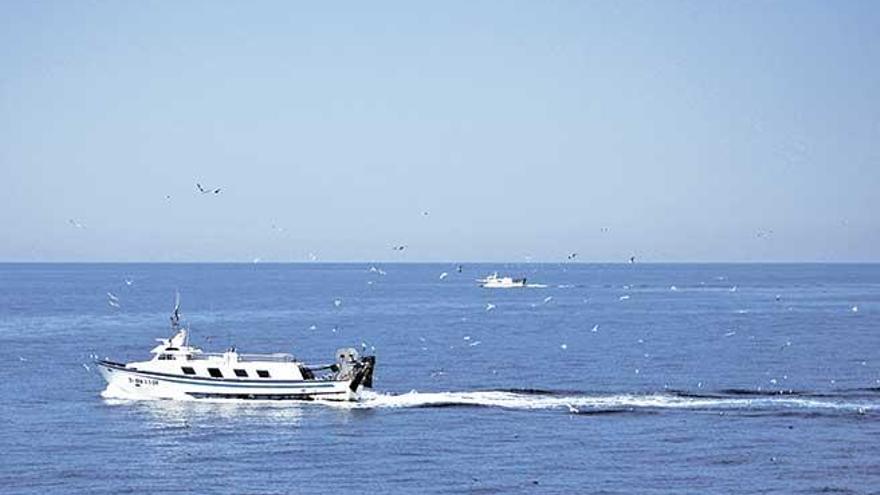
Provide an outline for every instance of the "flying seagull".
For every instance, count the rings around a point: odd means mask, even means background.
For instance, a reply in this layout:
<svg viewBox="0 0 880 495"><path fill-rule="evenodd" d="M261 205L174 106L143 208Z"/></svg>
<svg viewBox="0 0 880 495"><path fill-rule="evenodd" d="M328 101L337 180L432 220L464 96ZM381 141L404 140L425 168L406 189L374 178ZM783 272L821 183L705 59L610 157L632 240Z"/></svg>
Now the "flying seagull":
<svg viewBox="0 0 880 495"><path fill-rule="evenodd" d="M196 184L198 190L203 194L210 194L208 193L218 194L221 192L221 188L212 189L210 188L206 189L199 183Z"/></svg>
<svg viewBox="0 0 880 495"><path fill-rule="evenodd" d="M85 227L84 225L73 219L69 219L69 223L73 226L78 229L84 229Z"/></svg>
<svg viewBox="0 0 880 495"><path fill-rule="evenodd" d="M578 255L578 253L576 252L571 252L567 257L568 260L574 260Z"/></svg>

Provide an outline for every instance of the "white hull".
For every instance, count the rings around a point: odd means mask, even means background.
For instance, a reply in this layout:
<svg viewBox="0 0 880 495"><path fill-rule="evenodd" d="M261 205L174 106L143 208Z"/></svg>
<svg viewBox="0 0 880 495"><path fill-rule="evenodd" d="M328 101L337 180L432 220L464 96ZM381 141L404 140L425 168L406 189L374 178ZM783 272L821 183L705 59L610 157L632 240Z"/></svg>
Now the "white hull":
<svg viewBox="0 0 880 495"><path fill-rule="evenodd" d="M158 399L179 400L210 399L271 400L335 400L348 401L357 400L362 385L358 385L352 391L353 379L343 380L253 380L229 378L223 379L189 376L128 369L123 364L101 361L96 364L108 384L103 394L106 397L154 400Z"/></svg>
<svg viewBox="0 0 880 495"><path fill-rule="evenodd" d="M525 281L505 282L500 281L498 282L493 282L483 283L480 287L487 288L522 288L526 286Z"/></svg>

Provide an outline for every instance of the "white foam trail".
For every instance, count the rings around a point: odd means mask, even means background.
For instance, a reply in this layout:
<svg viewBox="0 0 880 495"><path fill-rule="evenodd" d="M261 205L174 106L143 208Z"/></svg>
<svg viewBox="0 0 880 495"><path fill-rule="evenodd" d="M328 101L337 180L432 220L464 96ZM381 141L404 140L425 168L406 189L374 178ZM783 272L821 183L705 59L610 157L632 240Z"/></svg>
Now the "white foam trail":
<svg viewBox="0 0 880 495"><path fill-rule="evenodd" d="M525 286L528 288L546 288L549 286L545 284L526 284Z"/></svg>
<svg viewBox="0 0 880 495"><path fill-rule="evenodd" d="M685 397L659 393L653 394L563 395L537 394L503 391L443 392L424 392L412 391L408 393L395 395L364 391L360 402L343 403L328 403L338 407L358 409L427 407L456 405L494 407L519 410L564 409L572 404L583 412L636 409L672 409L695 410L701 409L724 410L752 410L785 409L805 410L816 409L848 411L862 413L869 411L880 411L880 403L858 403L799 397L708 398L698 397Z"/></svg>
<svg viewBox="0 0 880 495"><path fill-rule="evenodd" d="M873 401L856 402L803 397L752 397L748 398L726 397L685 397L662 393L646 394L609 394L605 395L573 394L551 394L502 391L424 392L413 391L402 394L389 394L366 390L361 393L361 400L357 402L346 402L326 400L308 402L292 401L296 404L313 404L343 409L383 409L424 408L448 406L467 406L490 407L513 410L567 410L573 406L582 413L618 411L659 410L707 410L723 412L754 411L830 411L859 414L880 412L880 403ZM100 394L108 404L127 404L149 400L139 396L133 396L109 387ZM277 405L292 403L272 400L200 399L181 397L177 402L257 404Z"/></svg>

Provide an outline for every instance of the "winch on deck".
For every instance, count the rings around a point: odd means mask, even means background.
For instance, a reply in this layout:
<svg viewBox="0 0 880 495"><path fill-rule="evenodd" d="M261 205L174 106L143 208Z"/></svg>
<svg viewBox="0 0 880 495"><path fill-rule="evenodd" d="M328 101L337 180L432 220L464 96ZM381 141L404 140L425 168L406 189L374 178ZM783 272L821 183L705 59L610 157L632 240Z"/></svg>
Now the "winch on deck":
<svg viewBox="0 0 880 495"><path fill-rule="evenodd" d="M357 350L349 347L350 348L341 348L336 351L336 372L335 376L337 380L352 379L350 388L355 391L360 384L368 388L372 388L372 377L375 360L375 356L365 356L361 358Z"/></svg>

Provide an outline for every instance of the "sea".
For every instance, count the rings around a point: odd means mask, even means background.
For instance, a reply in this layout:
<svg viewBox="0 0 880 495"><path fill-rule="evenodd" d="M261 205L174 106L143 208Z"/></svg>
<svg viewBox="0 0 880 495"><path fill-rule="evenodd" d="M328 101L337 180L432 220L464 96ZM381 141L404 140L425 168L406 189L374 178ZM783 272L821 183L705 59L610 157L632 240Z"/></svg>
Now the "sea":
<svg viewBox="0 0 880 495"><path fill-rule="evenodd" d="M69 494L179 493L194 494L385 493L499 493L695 494L716 493L847 494L880 493L880 264L647 264L537 263L47 264L0 264L0 493ZM377 357L374 385L357 403L263 401L136 401L102 397L105 384L93 365L96 357L125 362L146 359L157 338L167 338L176 292L194 343L207 351L288 352L309 363L331 363L336 349L349 346ZM474 280L494 272L528 279L525 289L484 289Z"/></svg>

